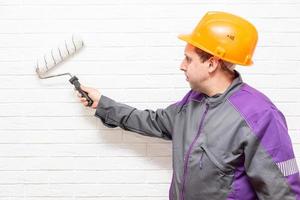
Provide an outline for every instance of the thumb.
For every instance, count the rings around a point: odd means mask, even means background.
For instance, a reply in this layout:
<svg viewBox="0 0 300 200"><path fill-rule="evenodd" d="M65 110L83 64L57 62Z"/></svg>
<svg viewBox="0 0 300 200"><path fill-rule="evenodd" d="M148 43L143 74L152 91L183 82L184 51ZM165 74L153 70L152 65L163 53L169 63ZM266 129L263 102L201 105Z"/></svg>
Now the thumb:
<svg viewBox="0 0 300 200"><path fill-rule="evenodd" d="M84 86L85 85L80 85L80 88L84 91L88 93L91 92L92 88Z"/></svg>

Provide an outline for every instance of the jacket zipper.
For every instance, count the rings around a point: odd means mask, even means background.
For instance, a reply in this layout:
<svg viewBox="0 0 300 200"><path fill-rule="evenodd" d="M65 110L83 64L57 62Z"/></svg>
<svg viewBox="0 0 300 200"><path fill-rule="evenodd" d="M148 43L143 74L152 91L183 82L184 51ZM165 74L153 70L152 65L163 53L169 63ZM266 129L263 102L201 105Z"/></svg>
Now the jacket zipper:
<svg viewBox="0 0 300 200"><path fill-rule="evenodd" d="M184 200L184 194L185 184L187 173L187 168L189 160L189 157L193 147L195 143L199 137L201 132L204 120L205 117L208 111L209 106L210 105L206 104L206 108L201 120L199 128L197 134L189 148L187 154L185 155L184 164L183 180L181 194L181 198L179 199Z"/></svg>

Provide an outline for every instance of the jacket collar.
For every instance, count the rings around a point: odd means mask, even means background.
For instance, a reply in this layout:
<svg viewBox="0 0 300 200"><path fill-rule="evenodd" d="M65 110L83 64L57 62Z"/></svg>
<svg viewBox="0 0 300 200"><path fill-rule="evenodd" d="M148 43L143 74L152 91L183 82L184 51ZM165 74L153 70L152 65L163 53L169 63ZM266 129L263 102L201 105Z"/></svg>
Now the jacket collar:
<svg viewBox="0 0 300 200"><path fill-rule="evenodd" d="M242 77L241 77L240 73L235 70L234 69L235 74L235 78L230 85L225 91L224 93L219 93L215 95L210 97L203 93L198 93L200 92L193 91L194 94L191 96L195 97L191 99L198 101L203 101L208 104L212 107L213 107L223 102L228 98L237 90L238 90L243 83Z"/></svg>
<svg viewBox="0 0 300 200"><path fill-rule="evenodd" d="M216 94L215 95L210 97L203 93L202 92L204 102L209 104L213 106L223 102L224 101L228 98L237 90L238 90L243 83L243 80L240 73L238 71L234 70L235 74L235 78L234 79L227 89L226 88L225 92Z"/></svg>

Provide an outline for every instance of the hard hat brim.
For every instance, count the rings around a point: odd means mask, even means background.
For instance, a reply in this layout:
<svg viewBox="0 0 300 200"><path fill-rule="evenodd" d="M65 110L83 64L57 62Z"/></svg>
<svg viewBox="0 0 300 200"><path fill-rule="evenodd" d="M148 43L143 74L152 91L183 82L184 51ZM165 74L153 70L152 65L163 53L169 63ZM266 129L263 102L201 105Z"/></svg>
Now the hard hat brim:
<svg viewBox="0 0 300 200"><path fill-rule="evenodd" d="M191 34L181 34L177 36L179 39L184 41L204 51L213 55L215 55L215 53L206 48L202 45L194 41ZM236 64L246 66L250 66L254 63L253 62L251 59L248 63L239 63L236 61L235 61L228 59L220 57L223 60ZM218 57L217 55L216 57Z"/></svg>

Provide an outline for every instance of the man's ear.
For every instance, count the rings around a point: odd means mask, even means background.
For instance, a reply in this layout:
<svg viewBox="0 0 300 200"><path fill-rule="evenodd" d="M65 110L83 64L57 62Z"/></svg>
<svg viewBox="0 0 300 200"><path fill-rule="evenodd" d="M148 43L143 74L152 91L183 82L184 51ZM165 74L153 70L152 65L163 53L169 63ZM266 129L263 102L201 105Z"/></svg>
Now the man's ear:
<svg viewBox="0 0 300 200"><path fill-rule="evenodd" d="M216 71L218 67L219 63L219 58L213 57L212 57L207 60L208 64L208 69L209 73L212 73Z"/></svg>

